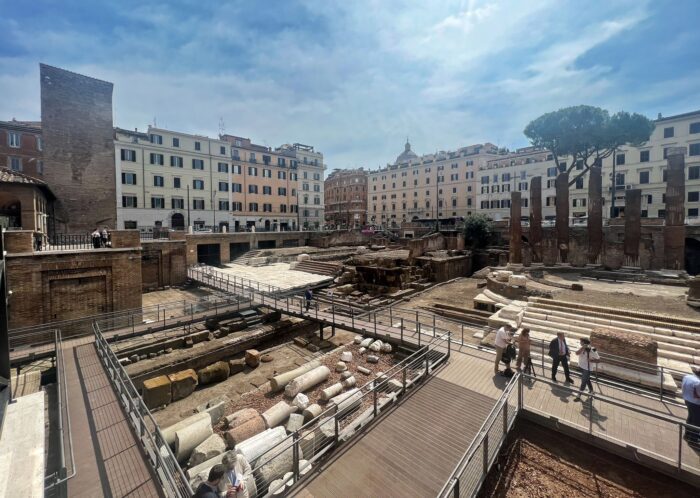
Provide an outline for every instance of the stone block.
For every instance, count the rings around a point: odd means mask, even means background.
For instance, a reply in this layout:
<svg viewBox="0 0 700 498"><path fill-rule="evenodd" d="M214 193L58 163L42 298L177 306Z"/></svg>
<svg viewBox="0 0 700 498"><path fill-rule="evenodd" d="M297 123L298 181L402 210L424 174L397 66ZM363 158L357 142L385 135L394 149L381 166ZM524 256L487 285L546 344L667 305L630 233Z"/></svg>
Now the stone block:
<svg viewBox="0 0 700 498"><path fill-rule="evenodd" d="M176 401L187 397L195 390L198 384L198 377L196 372L192 369L188 369L168 375L168 377L171 383L171 389L172 401Z"/></svg>
<svg viewBox="0 0 700 498"><path fill-rule="evenodd" d="M294 414L290 414L289 418L285 427L285 428L288 433L292 433L298 430L303 426L304 422L304 414L292 413Z"/></svg>
<svg viewBox="0 0 700 498"><path fill-rule="evenodd" d="M368 355L367 358L367 362L370 363L378 363L379 359L379 357L374 355Z"/></svg>
<svg viewBox="0 0 700 498"><path fill-rule="evenodd" d="M256 368L260 362L261 353L257 350L253 349L250 349L245 351L245 360L246 364L252 368Z"/></svg>
<svg viewBox="0 0 700 498"><path fill-rule="evenodd" d="M303 348L307 346L308 345L308 341L303 337L295 337L293 341L296 345Z"/></svg>
<svg viewBox="0 0 700 498"><path fill-rule="evenodd" d="M228 361L229 365L229 375L233 375L244 371L246 367L245 359L241 358L242 359L234 359Z"/></svg>
<svg viewBox="0 0 700 498"><path fill-rule="evenodd" d="M148 379L143 382L143 393L142 397L144 402L149 409L155 409L166 405L170 403L172 399L171 392L171 381L166 375L160 376Z"/></svg>
<svg viewBox="0 0 700 498"><path fill-rule="evenodd" d="M223 361L219 361L197 371L199 383L203 385L219 382L228 379L230 372L228 362Z"/></svg>

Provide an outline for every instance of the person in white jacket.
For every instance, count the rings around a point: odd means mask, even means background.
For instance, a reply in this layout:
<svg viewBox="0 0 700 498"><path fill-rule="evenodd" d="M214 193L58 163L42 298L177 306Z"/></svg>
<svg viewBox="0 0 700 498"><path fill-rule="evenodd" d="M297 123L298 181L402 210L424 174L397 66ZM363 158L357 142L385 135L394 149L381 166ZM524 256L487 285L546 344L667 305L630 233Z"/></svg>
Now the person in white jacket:
<svg viewBox="0 0 700 498"><path fill-rule="evenodd" d="M593 392L593 387L590 379L592 366L600 361L600 357L595 348L591 346L591 341L586 338L580 338L580 347L576 352L578 359L578 365L582 372L581 385L577 397L573 400L580 403L581 399L581 396L587 385L591 393Z"/></svg>
<svg viewBox="0 0 700 498"><path fill-rule="evenodd" d="M243 456L229 451L222 459L222 463L226 468L226 472L219 486L219 491L228 498L227 492L231 490L235 491L235 494L229 495L238 498L248 498L257 494L255 490L250 490L249 487L255 486L251 466Z"/></svg>

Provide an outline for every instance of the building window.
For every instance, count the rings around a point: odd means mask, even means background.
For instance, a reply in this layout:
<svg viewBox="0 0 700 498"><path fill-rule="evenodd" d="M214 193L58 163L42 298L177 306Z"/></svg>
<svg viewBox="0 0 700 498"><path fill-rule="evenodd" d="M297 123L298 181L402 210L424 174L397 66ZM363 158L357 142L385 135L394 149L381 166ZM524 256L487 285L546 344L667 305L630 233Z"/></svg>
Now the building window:
<svg viewBox="0 0 700 498"><path fill-rule="evenodd" d="M20 134L16 132L12 131L11 131L7 133L7 144L14 149L19 149L22 143L22 139Z"/></svg>
<svg viewBox="0 0 700 498"><path fill-rule="evenodd" d="M481 184L488 184L489 182L489 176L482 176L481 179Z"/></svg>
<svg viewBox="0 0 700 498"><path fill-rule="evenodd" d="M557 175L557 168L555 167L551 167L547 168L547 176L550 177L556 177Z"/></svg>
<svg viewBox="0 0 700 498"><path fill-rule="evenodd" d="M137 206L137 196L123 195L122 198L122 207L136 208Z"/></svg>
<svg viewBox="0 0 700 498"><path fill-rule="evenodd" d="M173 167L177 167L182 168L183 166L183 158L178 156L170 156L170 166Z"/></svg>
<svg viewBox="0 0 700 498"><path fill-rule="evenodd" d="M153 144L162 145L163 141L163 137L160 135L154 134L150 134L150 142Z"/></svg>
<svg viewBox="0 0 700 498"><path fill-rule="evenodd" d="M584 181L583 177L580 177L576 179L575 186L576 189L583 189L584 187Z"/></svg>
<svg viewBox="0 0 700 498"><path fill-rule="evenodd" d="M204 190L204 181L200 179L194 179L193 182L193 189L196 190Z"/></svg>
<svg viewBox="0 0 700 498"><path fill-rule="evenodd" d="M178 177L174 177L173 180L173 188L179 189L180 187L181 189L181 178Z"/></svg>
<svg viewBox="0 0 700 498"><path fill-rule="evenodd" d="M622 154L617 154L616 157L616 164L619 165L624 165L625 163L625 155L624 153Z"/></svg>
<svg viewBox="0 0 700 498"><path fill-rule="evenodd" d="M121 149L121 160L135 162L136 160L136 152L135 150L127 149Z"/></svg>
<svg viewBox="0 0 700 498"><path fill-rule="evenodd" d="M252 183L249 187L248 193L255 194L259 193L258 192L258 186L256 185L252 185Z"/></svg>
<svg viewBox="0 0 700 498"><path fill-rule="evenodd" d="M278 166L285 167L286 165L286 163L285 158L278 157Z"/></svg>
<svg viewBox="0 0 700 498"><path fill-rule="evenodd" d="M272 204L268 203L264 203L263 206L263 212L272 212Z"/></svg>
<svg viewBox="0 0 700 498"><path fill-rule="evenodd" d="M257 176L257 171L258 173L257 167L248 167L248 176Z"/></svg>
<svg viewBox="0 0 700 498"><path fill-rule="evenodd" d="M228 211L229 209L229 201L227 200L219 200L218 202L218 206L220 211Z"/></svg>
<svg viewBox="0 0 700 498"><path fill-rule="evenodd" d="M157 165L163 165L164 163L164 158L163 154L154 153L150 153L150 164Z"/></svg>
<svg viewBox="0 0 700 498"><path fill-rule="evenodd" d="M255 154L251 152L249 155L249 162L255 163L256 162L257 162Z"/></svg>
<svg viewBox="0 0 700 498"><path fill-rule="evenodd" d="M172 140L172 146L175 147L180 147L180 142L179 138L175 137L173 137Z"/></svg>
<svg viewBox="0 0 700 498"><path fill-rule="evenodd" d="M320 197L316 196L314 198L314 205L320 205Z"/></svg>
<svg viewBox="0 0 700 498"><path fill-rule="evenodd" d="M137 221L129 221L125 220L124 223L124 229L128 230L133 229L137 229L138 227Z"/></svg>
<svg viewBox="0 0 700 498"><path fill-rule="evenodd" d="M644 151L640 151L640 162L649 162L650 158L650 151L648 150L642 150Z"/></svg>
<svg viewBox="0 0 700 498"><path fill-rule="evenodd" d="M282 213L286 213L287 211L287 205L285 204L281 204L280 207L280 212Z"/></svg>
<svg viewBox="0 0 700 498"><path fill-rule="evenodd" d="M314 184L314 189L312 189L316 192L320 192L320 185L318 184Z"/></svg>
<svg viewBox="0 0 700 498"><path fill-rule="evenodd" d="M663 159L667 159L668 151L669 148L665 147L663 150Z"/></svg>
<svg viewBox="0 0 700 498"><path fill-rule="evenodd" d="M285 187L278 187L278 195L282 196L286 196L287 191Z"/></svg>
<svg viewBox="0 0 700 498"><path fill-rule="evenodd" d="M201 142L197 141L195 141L194 144L195 151L201 151Z"/></svg>
<svg viewBox="0 0 700 498"><path fill-rule="evenodd" d="M307 183L303 183L302 188L303 191L309 191L309 184Z"/></svg>
<svg viewBox="0 0 700 498"><path fill-rule="evenodd" d="M171 209L184 209L184 199L182 198L172 198L171 201Z"/></svg>
<svg viewBox="0 0 700 498"><path fill-rule="evenodd" d="M639 183L642 184L648 184L649 182L649 171L640 171L639 174Z"/></svg>
<svg viewBox="0 0 700 498"><path fill-rule="evenodd" d="M664 168L662 171L662 180L663 182L667 182L667 169Z"/></svg>
<svg viewBox="0 0 700 498"><path fill-rule="evenodd" d="M688 211L688 216L691 217L698 217L698 208L689 208Z"/></svg>
<svg viewBox="0 0 700 498"><path fill-rule="evenodd" d="M220 154L222 155L226 155L226 150L225 146L220 146Z"/></svg>
<svg viewBox="0 0 700 498"><path fill-rule="evenodd" d="M163 187L164 185L164 177L162 176L154 176L153 179L153 186L156 187Z"/></svg>
<svg viewBox="0 0 700 498"><path fill-rule="evenodd" d="M45 174L44 173L44 165L43 160L38 160L37 163L37 173L41 175Z"/></svg>
<svg viewBox="0 0 700 498"><path fill-rule="evenodd" d="M229 190L229 186L228 182L220 182L222 181L218 182L218 190L222 192L226 192Z"/></svg>
<svg viewBox="0 0 700 498"><path fill-rule="evenodd" d="M228 164L226 163L219 162L218 165L218 172L223 173L228 173Z"/></svg>
<svg viewBox="0 0 700 498"><path fill-rule="evenodd" d="M674 127L668 127L664 128L664 138L670 138L674 137Z"/></svg>
<svg viewBox="0 0 700 498"><path fill-rule="evenodd" d="M21 158L17 157L10 157L10 169L18 172L22 171L22 162Z"/></svg>
<svg viewBox="0 0 700 498"><path fill-rule="evenodd" d="M647 204L652 204L653 199L653 195L651 194L649 194L645 197L647 197Z"/></svg>
<svg viewBox="0 0 700 498"><path fill-rule="evenodd" d="M286 180L286 172L284 171L278 171L278 179Z"/></svg>
<svg viewBox="0 0 700 498"><path fill-rule="evenodd" d="M249 203L249 211L252 212L257 212L258 210L258 203Z"/></svg>
<svg viewBox="0 0 700 498"><path fill-rule="evenodd" d="M690 144L689 147L689 156L700 156L700 143L696 143L694 144Z"/></svg>
<svg viewBox="0 0 700 498"><path fill-rule="evenodd" d="M658 211L658 218L665 218L665 209L662 209Z"/></svg>
<svg viewBox="0 0 700 498"><path fill-rule="evenodd" d="M688 192L688 202L698 202L700 199L700 192L696 191L692 192Z"/></svg>
<svg viewBox="0 0 700 498"><path fill-rule="evenodd" d="M700 122L694 122L696 123L691 123L689 126L689 133L691 134L695 134L700 133Z"/></svg>
<svg viewBox="0 0 700 498"><path fill-rule="evenodd" d="M237 193L242 193L242 184L238 183L232 183L232 192Z"/></svg>
<svg viewBox="0 0 700 498"><path fill-rule="evenodd" d="M272 190L271 186L263 186L263 195L272 195Z"/></svg>
<svg viewBox="0 0 700 498"><path fill-rule="evenodd" d="M688 179L691 180L695 180L700 179L700 166L692 166L688 168Z"/></svg>
<svg viewBox="0 0 700 498"><path fill-rule="evenodd" d="M165 205L164 198L162 197L151 197L151 208L156 209L164 209Z"/></svg>
<svg viewBox="0 0 700 498"><path fill-rule="evenodd" d="M193 209L196 210L204 210L205 208L204 199L193 199Z"/></svg>
<svg viewBox="0 0 700 498"><path fill-rule="evenodd" d="M201 159L192 159L192 167L193 169L202 170L204 169L204 161Z"/></svg>
<svg viewBox="0 0 700 498"><path fill-rule="evenodd" d="M243 204L240 202L233 202L232 205L232 211L236 211L240 212L243 211Z"/></svg>
<svg viewBox="0 0 700 498"><path fill-rule="evenodd" d="M241 166L239 165L232 165L231 168L232 173L235 174L241 174Z"/></svg>
<svg viewBox="0 0 700 498"><path fill-rule="evenodd" d="M272 177L270 169L263 169L262 172L262 177L265 178L270 178Z"/></svg>

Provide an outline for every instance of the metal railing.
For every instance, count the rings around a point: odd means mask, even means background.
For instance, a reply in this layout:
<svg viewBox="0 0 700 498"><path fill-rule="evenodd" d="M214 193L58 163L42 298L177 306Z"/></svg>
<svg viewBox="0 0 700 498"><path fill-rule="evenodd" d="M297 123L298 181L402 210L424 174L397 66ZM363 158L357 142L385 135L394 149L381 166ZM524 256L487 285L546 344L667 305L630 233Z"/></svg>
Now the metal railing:
<svg viewBox="0 0 700 498"><path fill-rule="evenodd" d="M95 336L95 343L98 354L108 376L138 440L142 447L157 479L167 497L184 498L191 498L193 491L189 483L153 417L105 338L101 332L99 326L96 322L93 328Z"/></svg>
<svg viewBox="0 0 700 498"><path fill-rule="evenodd" d="M42 244L35 244L35 249L38 251L62 251L88 249L94 248L91 236L88 234L55 234L48 237L48 241L44 241Z"/></svg>
<svg viewBox="0 0 700 498"><path fill-rule="evenodd" d="M59 469L54 473L45 477L45 492L60 485L75 476L77 472L74 459L73 444L69 409L68 405L67 384L61 334L61 330L55 329L55 357L56 383L58 406L57 414L58 416L58 425L57 429L59 442Z"/></svg>
<svg viewBox="0 0 700 498"><path fill-rule="evenodd" d="M309 468L327 453L357 435L361 429L369 424L397 402L405 393L430 376L438 366L449 358L449 332L443 336L437 338L394 366L380 377L357 389L353 395L345 401L329 408L288 436L282 441L259 456L252 465L256 480L257 496L264 496L277 490L268 489L273 480L282 479L282 486L289 488L297 484ZM261 471L265 469L276 468L277 472L271 475L269 471ZM285 481L284 477L287 472L292 473Z"/></svg>
<svg viewBox="0 0 700 498"><path fill-rule="evenodd" d="M233 297L212 297L193 301L176 301L138 308L89 316L83 318L51 322L41 325L14 329L9 332L9 340L11 350L48 344L53 340L55 328L64 331L62 340L93 334L92 323L99 319L102 333L123 328L125 334L136 332L136 326L150 328L175 326L195 319L195 314L206 313L213 313L215 317L220 313L229 311L231 307L241 307L241 301Z"/></svg>
<svg viewBox="0 0 700 498"><path fill-rule="evenodd" d="M514 423L519 412L522 408L520 390L522 389L521 374L517 373L510 381L469 446L438 495L441 498L446 497L473 496L477 494L498 456L499 451Z"/></svg>

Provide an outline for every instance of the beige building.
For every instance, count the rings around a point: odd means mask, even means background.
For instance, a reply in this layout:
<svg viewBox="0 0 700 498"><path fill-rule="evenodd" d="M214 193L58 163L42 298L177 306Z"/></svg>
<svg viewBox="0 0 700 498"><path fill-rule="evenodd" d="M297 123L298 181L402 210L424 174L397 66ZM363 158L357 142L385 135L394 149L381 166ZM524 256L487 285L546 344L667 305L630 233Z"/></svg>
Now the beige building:
<svg viewBox="0 0 700 498"><path fill-rule="evenodd" d="M394 163L368 174L368 224L391 228L399 228L402 222L457 218L466 216L476 212L476 171L490 159L498 156L498 148L490 143L473 145L456 150L419 156L412 151L410 143L406 142L404 151L399 155Z"/></svg>
<svg viewBox="0 0 700 498"><path fill-rule="evenodd" d="M687 148L686 165L686 215L691 223L699 217L700 201L700 111L669 117L659 117L656 121L656 127L649 141L640 147L622 146L616 153L603 161L603 214L607 219L612 214L616 217L624 214L625 190L642 189L642 217L664 217L666 184L665 179L666 160L665 152L668 147L682 146ZM510 191L520 190L522 194L522 218L529 217L529 186L532 177L542 176L542 216L546 223L555 219L555 196L554 181L557 175L556 166L550 153L529 147L489 160L478 172L479 191L477 196L478 210L495 220L508 219L510 215ZM587 173L569 188L570 215L574 224L576 218L587 217L588 177ZM581 169L579 165L569 176L572 180ZM570 163L570 158L560 159L562 163ZM613 178L615 197L613 208Z"/></svg>
<svg viewBox="0 0 700 498"><path fill-rule="evenodd" d="M115 139L117 178L118 228L140 228L147 230L157 226L179 228L191 226L195 229L213 228L230 231L251 230L294 230L303 225L297 207L298 185L301 181L303 171L323 171L323 155L317 152L303 153L301 160L294 146L275 149L254 144L248 139L231 135L224 135L217 139L149 127L146 133L115 128ZM310 157L316 160L302 170L299 165Z"/></svg>
<svg viewBox="0 0 700 498"><path fill-rule="evenodd" d="M319 152L315 151L313 146L296 143L291 145L287 144L275 149L277 153L294 157L297 165L298 187L298 196L297 203L299 211L299 226L303 229L320 229L324 223L324 174L326 167L323 162L323 155Z"/></svg>

